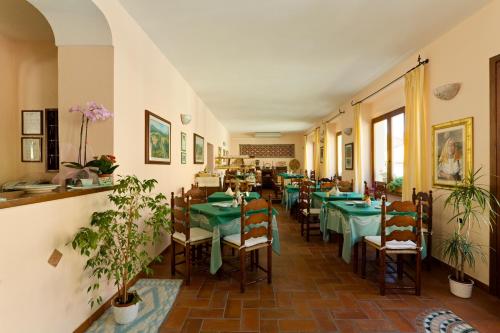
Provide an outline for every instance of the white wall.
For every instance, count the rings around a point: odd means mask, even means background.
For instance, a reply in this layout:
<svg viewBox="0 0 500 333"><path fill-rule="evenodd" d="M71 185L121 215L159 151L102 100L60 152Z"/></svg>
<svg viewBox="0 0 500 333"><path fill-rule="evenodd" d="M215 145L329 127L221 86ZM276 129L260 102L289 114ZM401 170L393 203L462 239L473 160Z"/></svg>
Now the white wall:
<svg viewBox="0 0 500 333"><path fill-rule="evenodd" d="M230 155L239 155L240 153L239 144L295 144L295 157L300 163L300 169L304 170L304 137L302 133L298 134L297 133L291 134L282 134L282 136L278 138L255 138L253 134L231 134ZM285 162L287 166L289 162L293 158L255 158L259 160L262 167L265 163L269 163L274 166L278 162Z"/></svg>
<svg viewBox="0 0 500 333"><path fill-rule="evenodd" d="M353 114L350 105L350 100L359 100L382 86L415 65L418 54L425 58L429 58L430 62L425 68L426 83L425 88L429 118L428 123L429 142L431 142L431 126L453 120L474 116L474 168L482 167L482 171L485 176L483 182L489 186L489 125L489 58L499 54L500 50L497 34L500 29L500 0L495 0L428 45L420 49L351 98L341 107L349 112L335 121L340 128L353 127ZM375 116L391 111L404 105L404 86L402 81L393 87L362 104L362 110L365 128ZM441 259L438 247L441 239L450 232L450 226L446 224L450 216L450 211L443 211L443 201L448 191L432 188L437 199L435 203L433 255ZM472 239L483 246L487 259L485 263L478 259L475 271L468 269L468 273L485 284L489 284L489 228L475 228ZM432 89L441 85L454 82L462 82L461 92L452 100L448 101L439 100L432 95ZM363 131L364 138L362 146L366 148L363 153L363 161L369 165L370 161L369 127ZM369 167L363 167L363 178L370 179ZM427 190L431 189L431 172L429 172L428 186ZM428 169L431 170L431 152L429 149L429 162ZM352 171L344 171L347 178L351 178ZM345 143L352 142L352 137L345 137Z"/></svg>

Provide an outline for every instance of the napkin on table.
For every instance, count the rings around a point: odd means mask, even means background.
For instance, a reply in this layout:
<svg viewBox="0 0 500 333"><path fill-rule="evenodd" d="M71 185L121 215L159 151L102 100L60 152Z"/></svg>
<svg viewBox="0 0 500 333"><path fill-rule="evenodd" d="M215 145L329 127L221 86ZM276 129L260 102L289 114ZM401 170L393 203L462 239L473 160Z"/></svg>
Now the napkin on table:
<svg viewBox="0 0 500 333"><path fill-rule="evenodd" d="M225 193L226 195L233 196L234 194L230 186Z"/></svg>

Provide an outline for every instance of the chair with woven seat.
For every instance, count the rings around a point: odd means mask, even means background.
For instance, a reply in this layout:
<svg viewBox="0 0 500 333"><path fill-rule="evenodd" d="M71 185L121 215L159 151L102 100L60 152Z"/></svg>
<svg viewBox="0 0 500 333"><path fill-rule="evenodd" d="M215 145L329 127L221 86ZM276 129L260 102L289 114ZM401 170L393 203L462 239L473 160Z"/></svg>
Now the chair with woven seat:
<svg viewBox="0 0 500 333"><path fill-rule="evenodd" d="M421 237L422 217L422 204L420 201L416 207L411 201L396 201L386 207L386 198L383 196L381 211L381 236L364 236L362 243L362 278L366 277L366 253L367 245L380 252L378 257L379 265L379 286L381 295L385 295L386 289L414 289L417 296L421 294L421 265L422 243ZM397 255L397 274L399 279L402 279L404 273L402 255L415 255L415 268L414 287L398 286L386 287L385 275L386 273L386 260L388 255ZM394 213L391 217L387 219L387 213ZM401 215L406 213L411 215Z"/></svg>
<svg viewBox="0 0 500 333"><path fill-rule="evenodd" d="M212 238L212 233L202 228L190 226L190 196L180 197L175 197L173 191L171 194L171 219L172 223L171 244L172 251L171 270L172 277L176 275L177 270L175 266L185 263L186 267L185 271L186 285L190 285L192 263L193 259L192 252L193 248L203 245L210 245ZM184 255L184 261L177 262L176 259L178 255ZM182 252L176 252L176 245L180 245L182 248Z"/></svg>
<svg viewBox="0 0 500 333"><path fill-rule="evenodd" d="M309 179L313 181L317 180L316 179L316 175L315 170L311 170L310 172Z"/></svg>
<svg viewBox="0 0 500 333"><path fill-rule="evenodd" d="M368 193L376 200L380 200L383 196L387 196L387 187L386 183L377 181L373 182L372 187L368 187L368 183L364 180L364 185L365 189L364 193Z"/></svg>
<svg viewBox="0 0 500 333"><path fill-rule="evenodd" d="M223 237L222 245L227 245L233 249L238 250L240 262L240 290L243 294L247 284L253 283L267 278L268 283L272 283L272 221L273 215L271 203L271 197L268 201L261 199L254 200L247 204L242 201L241 208L240 233L235 234ZM252 258L251 264L255 266L266 273L266 277L259 278L253 281L248 282L246 274L246 264L247 254L250 254ZM267 269L259 265L259 249L267 249Z"/></svg>
<svg viewBox="0 0 500 333"><path fill-rule="evenodd" d="M415 188L413 188L412 197L412 202L416 205L417 201L422 202L422 207L423 215L422 217L423 221L422 230L424 235L426 235L426 242L427 254L424 260L427 270L431 270L432 252L432 246L433 208L433 193L431 189L428 193L421 191L417 193Z"/></svg>
<svg viewBox="0 0 500 333"><path fill-rule="evenodd" d="M299 196L297 205L298 213L298 219L301 225L301 236L304 236L305 231L306 241L309 242L312 229L313 230L320 230L319 224L320 208L311 208L311 184L315 184L312 182L305 181L301 183L299 190Z"/></svg>
<svg viewBox="0 0 500 333"><path fill-rule="evenodd" d="M333 182L329 181L325 182L321 182L320 185L320 190L321 192L325 192L329 191L335 186Z"/></svg>

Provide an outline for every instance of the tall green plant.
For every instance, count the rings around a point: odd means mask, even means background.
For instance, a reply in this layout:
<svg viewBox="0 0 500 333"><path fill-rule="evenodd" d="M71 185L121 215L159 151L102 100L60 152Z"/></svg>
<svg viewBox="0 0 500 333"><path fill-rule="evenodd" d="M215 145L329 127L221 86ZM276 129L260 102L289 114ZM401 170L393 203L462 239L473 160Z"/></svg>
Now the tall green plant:
<svg viewBox="0 0 500 333"><path fill-rule="evenodd" d="M90 227L84 227L79 230L72 241L72 247L88 258L84 270L90 270L90 276L98 280L87 288L87 292L99 289L99 281L103 278L113 281L118 290L117 303L122 304L127 304L131 302L128 295L127 284L134 276L143 271L147 274L151 274L152 270L147 266L153 261L162 259L158 257L151 257L147 251L148 246L156 243L160 238L162 231L168 232L171 227L169 217L170 209L166 198L162 193L154 195L151 193L158 181L152 179L140 181L136 176L125 176L119 178L117 185L113 191L108 197L114 208L101 212L93 212ZM93 306L102 302L102 296L92 297L89 303ZM136 302L140 299L135 294L132 302Z"/></svg>
<svg viewBox="0 0 500 333"><path fill-rule="evenodd" d="M485 256L480 245L473 243L470 238L471 230L476 224L478 227L485 226L491 228L494 222L495 208L499 206L499 202L492 193L478 182L484 175L480 175L481 167L477 171L472 170L465 176L463 180L455 185L445 201L445 207L451 207L453 211L453 215L447 223L454 223L454 229L452 235L442 243L442 253L447 258L448 262L454 269L454 280L461 282L465 282L465 265L475 268L476 258L478 255L484 262Z"/></svg>

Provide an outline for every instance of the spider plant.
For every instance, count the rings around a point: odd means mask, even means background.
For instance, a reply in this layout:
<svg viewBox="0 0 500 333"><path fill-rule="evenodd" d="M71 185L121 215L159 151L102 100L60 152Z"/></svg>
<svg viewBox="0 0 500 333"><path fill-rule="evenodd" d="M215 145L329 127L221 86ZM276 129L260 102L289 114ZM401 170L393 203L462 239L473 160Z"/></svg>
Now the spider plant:
<svg viewBox="0 0 500 333"><path fill-rule="evenodd" d="M472 170L466 174L462 181L456 183L446 199L444 207L451 207L454 215L447 221L455 226L451 236L442 243L442 253L454 271L452 276L454 280L463 283L467 283L464 272L466 264L474 270L475 267L477 257L484 261L486 257L482 250L482 246L474 243L471 239L471 231L476 225L479 229L482 226L491 228L496 214L495 208L499 207L499 203L495 196L487 189L485 185L479 183L483 175L480 174L481 168L476 170Z"/></svg>

